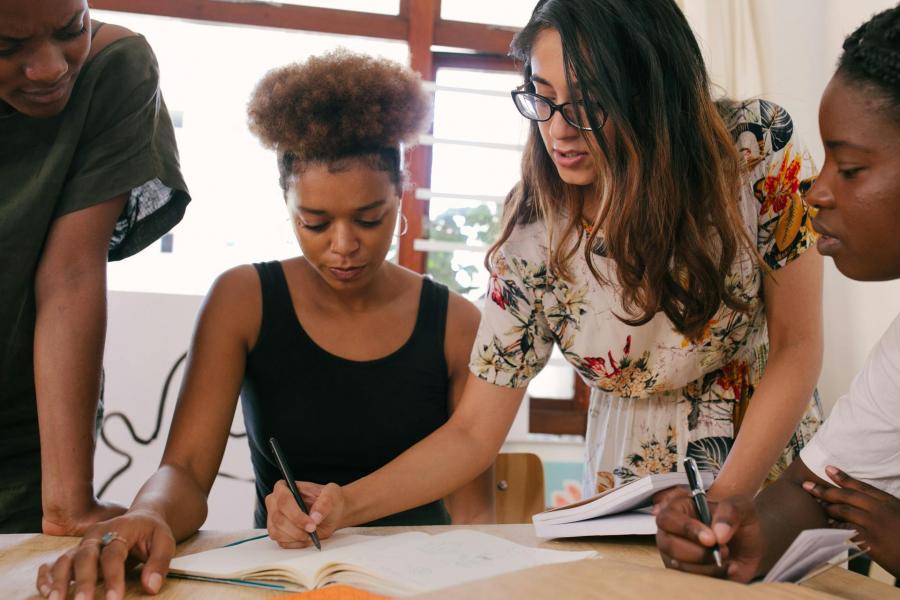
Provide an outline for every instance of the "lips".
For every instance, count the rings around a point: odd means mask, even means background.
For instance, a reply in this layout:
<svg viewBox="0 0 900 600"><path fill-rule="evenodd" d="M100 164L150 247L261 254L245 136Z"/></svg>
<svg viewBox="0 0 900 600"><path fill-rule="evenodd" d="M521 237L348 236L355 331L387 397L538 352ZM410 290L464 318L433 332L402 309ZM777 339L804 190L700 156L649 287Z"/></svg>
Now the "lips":
<svg viewBox="0 0 900 600"><path fill-rule="evenodd" d="M828 229L822 226L816 219L812 219L812 224L814 229L819 235L816 245L820 254L824 256L833 256L837 254L842 246L842 241L838 238Z"/></svg>
<svg viewBox="0 0 900 600"><path fill-rule="evenodd" d="M348 281L357 277L363 270L365 266L349 266L347 267L328 267L328 270L334 278L343 281Z"/></svg>
<svg viewBox="0 0 900 600"><path fill-rule="evenodd" d="M56 102L64 97L68 88L69 77L52 86L43 88L22 89L20 93L30 101L39 104L47 104Z"/></svg>
<svg viewBox="0 0 900 600"><path fill-rule="evenodd" d="M556 163L561 166L571 168L577 166L588 158L588 153L583 151L559 149L553 148L553 156Z"/></svg>

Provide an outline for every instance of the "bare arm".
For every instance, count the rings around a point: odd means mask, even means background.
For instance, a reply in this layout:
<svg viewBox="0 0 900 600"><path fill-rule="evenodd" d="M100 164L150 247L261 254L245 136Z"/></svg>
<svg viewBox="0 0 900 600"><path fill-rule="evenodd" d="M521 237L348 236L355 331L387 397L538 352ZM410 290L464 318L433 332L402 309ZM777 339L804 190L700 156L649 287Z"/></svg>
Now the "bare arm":
<svg viewBox="0 0 900 600"><path fill-rule="evenodd" d="M186 372L160 468L144 485L136 497L130 510L151 512L162 518L169 525L176 540L184 539L199 529L207 515L207 496L214 482L224 453L244 374L247 354L255 343L261 317L261 296L257 277L252 267L238 267L222 275L213 286L202 307L194 334Z"/></svg>
<svg viewBox="0 0 900 600"><path fill-rule="evenodd" d="M471 351L480 321L480 313L475 306L460 296L451 293L449 301L445 338L445 353L450 372L450 396L449 401L451 414L460 402L469 371L468 366ZM470 482L450 494L444 501L451 515L453 524L494 523L496 519L494 502L495 496L494 467L492 462L491 466Z"/></svg>
<svg viewBox="0 0 900 600"><path fill-rule="evenodd" d="M175 549L175 542L191 535L202 525L207 513L207 496L217 474L233 418L248 351L255 343L261 317L261 297L257 276L251 267L239 267L224 274L217 280L202 307L194 335L187 368L166 447L159 470L143 485L131 507L124 515L98 523L86 531L80 545L58 558L53 565L43 565L38 573L37 586L45 596L55 589L64 598L72 579L76 580L75 593L92 598L101 573L108 590L114 590L120 598L124 591L124 564L129 555L143 563L141 577L145 591L152 593L159 591ZM101 547L99 541L106 532L116 532L120 541Z"/></svg>
<svg viewBox="0 0 900 600"><path fill-rule="evenodd" d="M720 499L736 495L754 495L790 438L808 405L821 368L823 343L821 303L822 293L822 258L815 249L811 249L775 273L776 281L767 276L764 285L764 297L770 344L768 362L762 378L751 400L733 448L710 491L710 499Z"/></svg>
<svg viewBox="0 0 900 600"><path fill-rule="evenodd" d="M123 195L97 205L62 216L53 223L37 269L35 282L36 314L34 349L34 370L41 449L43 531L53 535L77 535L93 523L121 512L122 508L98 503L93 492L93 456L95 444L95 425L106 324L106 268L108 247L114 225L126 201Z"/></svg>
<svg viewBox="0 0 900 600"><path fill-rule="evenodd" d="M496 386L469 374L459 405L447 423L429 436L374 473L344 487L346 502L338 528L366 522L423 504L446 495L472 479L491 465L512 424L525 390Z"/></svg>

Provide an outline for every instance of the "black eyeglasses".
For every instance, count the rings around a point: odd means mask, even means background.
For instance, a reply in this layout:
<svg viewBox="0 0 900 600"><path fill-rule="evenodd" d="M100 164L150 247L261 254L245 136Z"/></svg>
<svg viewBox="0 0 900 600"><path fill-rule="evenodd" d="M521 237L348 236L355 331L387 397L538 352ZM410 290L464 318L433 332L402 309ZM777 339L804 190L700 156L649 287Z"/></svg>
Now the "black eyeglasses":
<svg viewBox="0 0 900 600"><path fill-rule="evenodd" d="M518 88L511 92L512 99L521 115L527 119L534 121L543 122L549 121L555 112L560 112L567 123L576 128L583 131L591 131L590 123L584 101L569 102L561 104L556 104L547 98L532 92ZM598 104L595 113L598 127L602 127L606 119L606 114Z"/></svg>

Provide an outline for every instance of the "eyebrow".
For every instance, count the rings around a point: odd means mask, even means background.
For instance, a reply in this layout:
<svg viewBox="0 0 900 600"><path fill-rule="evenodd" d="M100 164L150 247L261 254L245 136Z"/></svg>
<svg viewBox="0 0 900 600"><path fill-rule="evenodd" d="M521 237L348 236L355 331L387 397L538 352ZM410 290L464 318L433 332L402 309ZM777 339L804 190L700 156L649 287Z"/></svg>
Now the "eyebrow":
<svg viewBox="0 0 900 600"><path fill-rule="evenodd" d="M71 17L65 25L56 29L56 31L63 31L69 29L79 18L83 18L86 10L81 9ZM26 37L22 38L0 34L0 40L12 43L21 43L26 41L30 38Z"/></svg>
<svg viewBox="0 0 900 600"><path fill-rule="evenodd" d="M355 212L358 213L364 212L384 205L388 201L385 199L380 199L356 209ZM302 206L297 208L299 211L313 215L326 215L328 214L327 210L306 208Z"/></svg>
<svg viewBox="0 0 900 600"><path fill-rule="evenodd" d="M846 148L847 149L868 153L872 152L869 148L844 140L825 140L824 145L825 147L833 150Z"/></svg>
<svg viewBox="0 0 900 600"><path fill-rule="evenodd" d="M542 77L538 75L532 74L530 77L530 81L534 83L538 83L544 85L546 85L552 87L552 84L548 81Z"/></svg>

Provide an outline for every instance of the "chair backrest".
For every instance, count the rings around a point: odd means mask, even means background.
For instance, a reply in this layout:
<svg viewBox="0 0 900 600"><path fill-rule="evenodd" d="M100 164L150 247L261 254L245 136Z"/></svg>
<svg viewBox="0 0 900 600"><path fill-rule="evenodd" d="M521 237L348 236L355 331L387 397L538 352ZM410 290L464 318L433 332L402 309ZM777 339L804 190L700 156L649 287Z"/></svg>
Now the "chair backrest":
<svg viewBox="0 0 900 600"><path fill-rule="evenodd" d="M505 524L516 523L531 523L531 515L545 510L543 465L539 457L531 453L500 453L495 464L495 476L496 490L495 494L497 523Z"/></svg>

